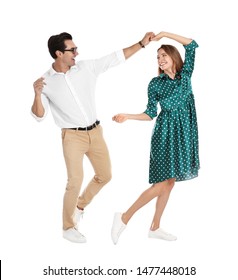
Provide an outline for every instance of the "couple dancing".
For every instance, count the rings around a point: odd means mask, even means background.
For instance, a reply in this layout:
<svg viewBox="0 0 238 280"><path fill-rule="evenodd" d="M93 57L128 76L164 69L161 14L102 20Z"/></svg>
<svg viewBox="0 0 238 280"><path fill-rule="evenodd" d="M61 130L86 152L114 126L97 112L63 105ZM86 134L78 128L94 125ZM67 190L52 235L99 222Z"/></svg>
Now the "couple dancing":
<svg viewBox="0 0 238 280"><path fill-rule="evenodd" d="M151 80L148 86L148 100L146 109L143 113L135 114L118 114L113 117L114 121L120 123L130 120L148 121L156 118L151 140L149 179L150 187L144 191L126 211L115 213L111 233L112 240L115 245L129 221L138 210L152 200L156 199L155 211L149 231L149 237L172 241L177 239L175 236L163 230L160 224L161 218L175 183L197 177L199 168L198 139L198 134L195 103L191 83L191 78L194 67L195 50L198 46L194 40L175 34L167 32L161 32L156 35L152 32L146 33L142 40L131 46L115 52L98 59L76 61L78 49L69 33L65 32L51 36L48 41L49 51L54 61L49 70L33 84L35 96L31 110L33 117L38 121L44 120L50 108L55 121L62 131L62 143L68 178L63 203L63 237L71 242L82 243L86 242L86 238L79 230L80 219L85 209L90 203L94 197L111 178L111 165L109 153L103 136L102 127L96 115L95 98L95 87L98 76L110 68L120 64L140 50L145 48L152 41L158 41L164 38L169 38L183 45L185 49L185 56L184 61L176 47L164 44L157 49L158 75ZM93 167L95 174L91 180L81 193L81 187L83 179L83 162L84 154L88 157ZM157 115L157 107L159 103L161 110Z"/></svg>

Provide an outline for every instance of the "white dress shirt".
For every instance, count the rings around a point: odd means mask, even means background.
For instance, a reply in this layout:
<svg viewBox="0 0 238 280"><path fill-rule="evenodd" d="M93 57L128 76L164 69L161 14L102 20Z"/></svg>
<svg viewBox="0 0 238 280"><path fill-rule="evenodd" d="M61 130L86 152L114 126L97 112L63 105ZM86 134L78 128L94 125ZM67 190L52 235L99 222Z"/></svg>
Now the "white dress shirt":
<svg viewBox="0 0 238 280"><path fill-rule="evenodd" d="M50 107L55 123L61 128L65 128L84 127L92 125L97 119L95 101L95 92L96 82L99 75L107 70L111 67L115 66L125 61L124 50L120 50L111 54L95 60L83 60L78 62L65 73L56 72L52 67L43 75L45 84L41 95L45 113L41 119L32 113L33 116L36 120L41 121L45 118L48 112L48 108Z"/></svg>

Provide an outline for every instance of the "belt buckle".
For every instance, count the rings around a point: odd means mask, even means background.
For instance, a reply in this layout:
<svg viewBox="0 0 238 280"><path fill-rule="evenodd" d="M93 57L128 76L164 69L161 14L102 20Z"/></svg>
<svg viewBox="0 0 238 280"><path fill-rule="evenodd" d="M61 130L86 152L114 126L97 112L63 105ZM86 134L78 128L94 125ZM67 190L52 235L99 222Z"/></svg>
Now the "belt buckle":
<svg viewBox="0 0 238 280"><path fill-rule="evenodd" d="M85 127L85 131L91 130L96 127L97 127L98 124L97 123L98 121L95 122L95 123L89 126Z"/></svg>

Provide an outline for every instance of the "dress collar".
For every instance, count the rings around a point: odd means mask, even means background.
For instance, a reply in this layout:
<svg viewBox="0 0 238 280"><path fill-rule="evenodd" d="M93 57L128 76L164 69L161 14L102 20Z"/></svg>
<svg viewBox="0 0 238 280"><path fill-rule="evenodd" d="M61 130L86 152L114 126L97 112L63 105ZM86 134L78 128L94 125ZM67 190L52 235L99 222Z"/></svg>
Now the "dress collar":
<svg viewBox="0 0 238 280"><path fill-rule="evenodd" d="M181 79L181 74L178 72L176 72L175 77L176 78L172 79L167 75L168 74L162 73L158 76L161 78L173 80L177 79Z"/></svg>

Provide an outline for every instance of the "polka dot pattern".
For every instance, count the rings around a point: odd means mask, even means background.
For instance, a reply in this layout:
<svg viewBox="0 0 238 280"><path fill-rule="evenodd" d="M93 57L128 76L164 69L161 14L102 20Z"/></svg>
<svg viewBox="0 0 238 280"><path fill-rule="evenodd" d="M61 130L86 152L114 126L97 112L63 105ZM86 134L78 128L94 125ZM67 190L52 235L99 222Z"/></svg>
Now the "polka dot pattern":
<svg viewBox="0 0 238 280"><path fill-rule="evenodd" d="M189 45L185 46L185 58L183 67L180 73L176 73L175 78L172 79L164 73L152 79L148 87L148 102L146 112L151 118L157 117L155 125L153 131L151 141L150 163L149 178L149 183L154 183L163 181L170 178L174 178L178 181L182 181L194 178L198 176L198 171L200 167L199 156L198 129L194 96L192 91L191 78L194 67L195 54L195 50L198 46L194 39ZM157 108L159 102L161 110L159 115L157 116Z"/></svg>

